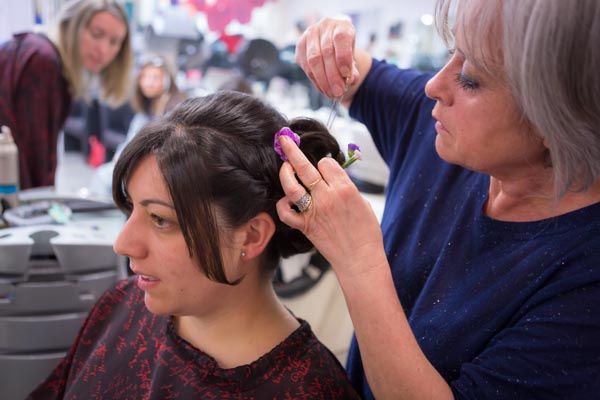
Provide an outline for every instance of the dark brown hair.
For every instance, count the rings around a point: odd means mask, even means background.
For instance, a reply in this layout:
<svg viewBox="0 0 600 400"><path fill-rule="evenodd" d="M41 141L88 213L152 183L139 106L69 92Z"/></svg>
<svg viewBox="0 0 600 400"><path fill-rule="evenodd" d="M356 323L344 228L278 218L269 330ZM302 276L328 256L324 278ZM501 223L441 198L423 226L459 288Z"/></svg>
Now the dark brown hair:
<svg viewBox="0 0 600 400"><path fill-rule="evenodd" d="M195 255L206 276L215 281L230 284L224 272L220 249L220 226L232 228L240 226L261 212L267 212L275 222L276 230L263 255L264 271L273 271L280 258L309 251L313 246L304 235L281 222L276 211L276 202L285 196L279 180L279 169L283 163L273 148L274 135L281 127L288 126L302 138L300 148L314 165L323 157L332 156L342 164L344 157L337 142L329 133L323 124L313 119L299 118L289 122L275 109L253 96L231 91L221 91L208 96L186 100L165 116L145 126L124 149L114 169L113 182L113 197L118 207L128 214L131 210L126 190L128 178L137 164L147 155L155 155L175 207L179 224L191 255Z"/></svg>

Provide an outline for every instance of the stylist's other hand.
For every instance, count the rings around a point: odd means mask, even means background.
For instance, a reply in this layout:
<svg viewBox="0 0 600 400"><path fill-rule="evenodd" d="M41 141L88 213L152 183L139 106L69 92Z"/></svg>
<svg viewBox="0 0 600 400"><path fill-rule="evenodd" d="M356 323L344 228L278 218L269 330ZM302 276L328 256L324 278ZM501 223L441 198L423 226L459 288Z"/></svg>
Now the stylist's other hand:
<svg viewBox="0 0 600 400"><path fill-rule="evenodd" d="M277 202L277 211L280 219L290 226L303 232L316 248L331 264L338 276L356 276L367 272L372 267L373 255L384 255L382 235L378 221L370 205L361 195L345 171L334 159L327 157L319 161L317 170L295 144L288 139L282 142L282 147L288 158L280 170L280 180L286 196ZM312 200L309 208L301 214L291 207L308 191L298 182L300 181L309 189Z"/></svg>
<svg viewBox="0 0 600 400"><path fill-rule="evenodd" d="M340 98L344 93L344 88L348 85L352 85L358 77L359 73L354 61L355 41L355 29L349 19L343 18L325 18L308 27L299 40L296 49L296 62L301 67L318 90L330 98Z"/></svg>

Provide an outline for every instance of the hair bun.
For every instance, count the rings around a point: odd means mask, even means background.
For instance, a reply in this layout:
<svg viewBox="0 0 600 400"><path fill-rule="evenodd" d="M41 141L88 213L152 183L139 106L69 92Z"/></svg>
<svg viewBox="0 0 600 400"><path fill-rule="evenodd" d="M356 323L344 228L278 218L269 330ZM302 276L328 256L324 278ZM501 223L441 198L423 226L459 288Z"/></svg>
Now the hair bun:
<svg viewBox="0 0 600 400"><path fill-rule="evenodd" d="M305 253L313 249L313 245L300 230L294 229L279 221L278 220L273 242L276 244L279 253L281 257L286 258L298 254Z"/></svg>
<svg viewBox="0 0 600 400"><path fill-rule="evenodd" d="M341 151L338 142L329 132L325 125L319 121L311 118L300 117L292 120L289 125L290 129L300 136L301 140L300 147L301 150L312 164L316 167L319 160L325 157L333 157L340 165L344 163L345 157Z"/></svg>

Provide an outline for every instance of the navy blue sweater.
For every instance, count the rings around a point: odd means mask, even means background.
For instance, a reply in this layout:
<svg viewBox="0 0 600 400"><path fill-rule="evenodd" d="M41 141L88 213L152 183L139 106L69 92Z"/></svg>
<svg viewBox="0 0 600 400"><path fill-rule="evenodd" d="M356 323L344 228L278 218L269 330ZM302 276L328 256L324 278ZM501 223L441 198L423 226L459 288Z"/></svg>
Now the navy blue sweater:
<svg viewBox="0 0 600 400"><path fill-rule="evenodd" d="M508 398L513 399L558 398L588 399L598 398L600 391L600 227L600 203L550 219L532 222L501 222L482 215L482 208L487 198L489 177L445 162L436 154L434 146L435 132L431 113L434 103L424 95L424 85L431 76L376 61L351 105L350 114L368 127L380 152L390 168L387 201L382 222L386 253L393 272L396 290L418 342L428 359L450 385L457 399ZM365 399L374 398L365 378L355 337L348 358L348 372L354 385Z"/></svg>

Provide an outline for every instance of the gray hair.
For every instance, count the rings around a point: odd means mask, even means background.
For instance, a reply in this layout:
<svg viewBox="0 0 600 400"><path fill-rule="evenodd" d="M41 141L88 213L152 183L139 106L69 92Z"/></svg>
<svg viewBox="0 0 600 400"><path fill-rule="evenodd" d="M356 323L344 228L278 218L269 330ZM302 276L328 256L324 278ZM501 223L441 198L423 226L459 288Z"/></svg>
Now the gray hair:
<svg viewBox="0 0 600 400"><path fill-rule="evenodd" d="M455 29L465 30L465 23L469 23L469 30L477 34L466 35L466 51L485 72L492 73L504 79L524 117L538 135L543 138L548 149L554 175L556 195L560 197L568 191L588 189L600 176L600 47L596 41L600 36L600 1L596 0L438 0L436 7L436 24L441 35L447 43L452 39L449 20L454 6L458 7ZM460 10L465 7L474 7L467 18ZM498 43L497 37L503 37L503 42ZM499 11L503 17L498 18Z"/></svg>

